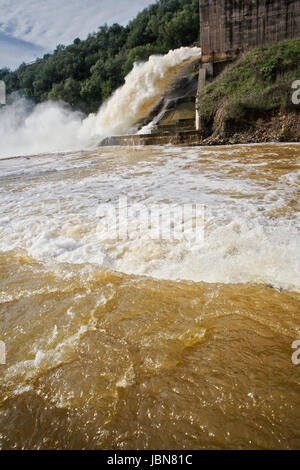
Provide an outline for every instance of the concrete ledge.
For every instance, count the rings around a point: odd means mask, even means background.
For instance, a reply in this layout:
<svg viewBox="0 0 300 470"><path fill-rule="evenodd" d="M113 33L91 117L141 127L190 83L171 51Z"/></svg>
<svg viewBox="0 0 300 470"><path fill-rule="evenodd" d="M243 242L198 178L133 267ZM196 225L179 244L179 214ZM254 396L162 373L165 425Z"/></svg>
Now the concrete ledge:
<svg viewBox="0 0 300 470"><path fill-rule="evenodd" d="M183 131L177 132L173 134L168 133L136 135L114 136L109 137L105 139L101 142L100 146L128 146L151 145L165 145L169 144L174 145L179 145L181 146L186 145L201 144L202 139L199 132L194 130L192 131Z"/></svg>

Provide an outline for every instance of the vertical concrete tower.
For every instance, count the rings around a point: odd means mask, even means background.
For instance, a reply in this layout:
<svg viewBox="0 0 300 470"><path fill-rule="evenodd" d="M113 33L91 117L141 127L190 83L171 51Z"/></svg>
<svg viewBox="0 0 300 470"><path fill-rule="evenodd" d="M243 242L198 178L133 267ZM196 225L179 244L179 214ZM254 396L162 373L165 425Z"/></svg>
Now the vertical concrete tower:
<svg viewBox="0 0 300 470"><path fill-rule="evenodd" d="M223 69L224 65L238 57L243 52L259 46L297 37L300 37L300 0L200 0L200 42L202 50L202 64L200 68L198 92L205 86L207 79L216 75ZM199 119L196 111L196 128L199 129Z"/></svg>
<svg viewBox="0 0 300 470"><path fill-rule="evenodd" d="M261 45L268 44L300 36L300 0L200 0L200 25L201 45L203 53L203 62L212 62L220 60L232 59L242 52Z"/></svg>

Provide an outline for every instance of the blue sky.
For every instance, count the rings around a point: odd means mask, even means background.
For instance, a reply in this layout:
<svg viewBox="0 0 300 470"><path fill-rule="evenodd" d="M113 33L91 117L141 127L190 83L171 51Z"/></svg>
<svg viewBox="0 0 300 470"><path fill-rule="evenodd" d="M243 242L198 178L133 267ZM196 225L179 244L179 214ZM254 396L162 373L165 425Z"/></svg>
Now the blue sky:
<svg viewBox="0 0 300 470"><path fill-rule="evenodd" d="M52 51L59 44L69 45L77 36L84 40L89 33L96 31L104 23L111 24L115 22L125 25L140 11L145 7L155 2L155 0L0 0L0 68L7 66L13 69L23 62L30 62L48 52Z"/></svg>

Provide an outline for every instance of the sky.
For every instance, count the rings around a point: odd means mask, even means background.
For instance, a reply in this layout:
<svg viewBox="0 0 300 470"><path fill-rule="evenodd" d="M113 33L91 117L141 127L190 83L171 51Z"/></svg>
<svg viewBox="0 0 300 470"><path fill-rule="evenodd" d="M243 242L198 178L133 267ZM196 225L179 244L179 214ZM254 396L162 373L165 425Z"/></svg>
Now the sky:
<svg viewBox="0 0 300 470"><path fill-rule="evenodd" d="M85 39L89 33L96 32L100 26L106 23L110 25L116 22L125 26L142 9L155 2L155 0L0 0L0 68L5 67L15 69L23 62L32 62L38 57L42 57L45 53L53 51L58 44L70 45L75 38Z"/></svg>

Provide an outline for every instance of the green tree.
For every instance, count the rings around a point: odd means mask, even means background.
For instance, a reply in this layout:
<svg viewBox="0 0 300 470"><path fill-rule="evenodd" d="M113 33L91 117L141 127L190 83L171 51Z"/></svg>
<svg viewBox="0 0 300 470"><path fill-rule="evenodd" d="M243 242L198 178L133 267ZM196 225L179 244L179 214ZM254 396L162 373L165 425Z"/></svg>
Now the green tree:
<svg viewBox="0 0 300 470"><path fill-rule="evenodd" d="M160 0L142 11L125 27L115 23L109 27L105 25L101 26L97 32L89 35L86 40L75 39L70 46L58 45L53 54L46 54L42 59L38 59L32 64L23 64L16 70L11 72L7 69L0 69L0 79L5 81L8 94L18 90L38 103L48 99L64 100L74 107L79 108L85 112L96 111L103 100L107 99L124 81L125 76L129 73L135 61L146 61L151 54L166 53L169 49L189 45L199 39L199 13L198 0Z"/></svg>

